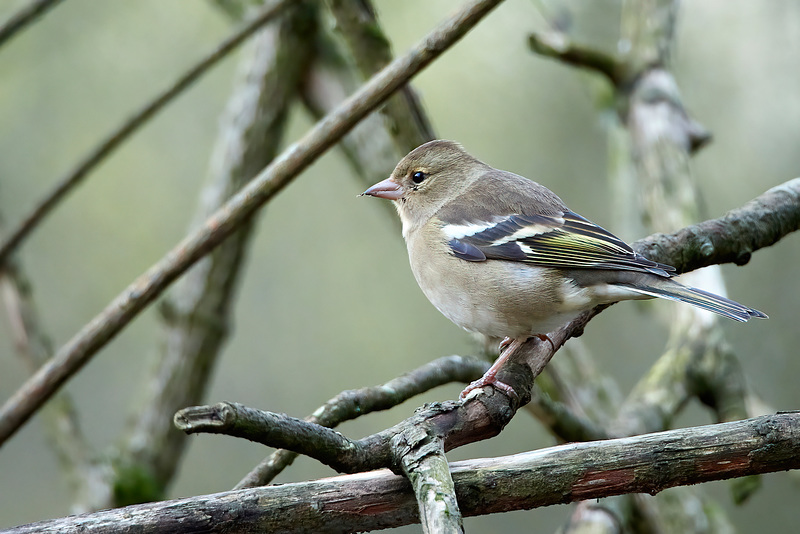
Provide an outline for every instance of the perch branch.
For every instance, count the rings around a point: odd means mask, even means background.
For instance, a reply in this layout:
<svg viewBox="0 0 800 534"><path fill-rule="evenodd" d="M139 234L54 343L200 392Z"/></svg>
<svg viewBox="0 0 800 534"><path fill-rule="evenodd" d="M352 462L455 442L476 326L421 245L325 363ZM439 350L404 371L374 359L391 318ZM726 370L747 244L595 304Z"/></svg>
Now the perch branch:
<svg viewBox="0 0 800 534"><path fill-rule="evenodd" d="M391 408L415 396L444 384L452 382L468 383L482 376L488 368L488 363L476 358L453 355L440 358L381 385L343 392L329 400L309 417L305 421L332 428L343 422L374 412ZM266 485L297 457L297 453L281 448L268 457L236 485L234 489L240 489Z"/></svg>
<svg viewBox="0 0 800 534"><path fill-rule="evenodd" d="M569 444L507 457L452 462L451 469L461 511L467 517L631 493L657 493L667 488L761 473L800 468L800 412L790 412L731 422L669 431L628 438ZM418 511L407 479L384 470L299 483L262 487L140 505L40 522L4 530L1 534L24 534L46 531L51 532L97 534L132 530L151 534L207 531L242 532L353 532L393 527L419 522Z"/></svg>
<svg viewBox="0 0 800 534"><path fill-rule="evenodd" d="M53 393L179 276L236 230L261 207L346 133L360 120L379 105L391 94L461 38L502 0L475 0L440 25L405 55L395 60L315 126L299 141L286 150L193 233L185 238L163 258L132 283L99 314L57 351L53 358L22 386L0 409L0 445L18 430Z"/></svg>
<svg viewBox="0 0 800 534"><path fill-rule="evenodd" d="M492 394L493 388L483 388L475 390L461 403L445 403L430 405L399 425L382 433L385 437L399 433L406 427L417 425L436 428L439 436L444 440L445 450L497 435L511 419L519 405L524 405L529 401L533 380L541 371L553 355L553 347L558 348L569 338L581 334L586 323L605 307L599 307L584 314L566 326L548 335L553 344L540 342L536 337L529 339L498 373L498 378L513 388L519 395L518 401L496 392ZM740 209L731 211L723 219L735 211L745 220L756 217L762 220L766 206L770 206L778 213L775 217L779 219L789 211L794 211L796 220L800 220L800 202L790 202L787 198L797 198L800 193L800 178L768 191L747 205L749 210ZM718 250L726 250L737 245L748 247L754 242L763 243L759 238L750 242L742 240L730 233L725 233L731 242L720 242ZM655 260L674 265L681 271L687 268L681 261L683 256L678 252L671 255L664 253ZM391 455L384 450L385 444L376 449L376 454L384 458L392 458L393 464L381 464L397 470L398 450ZM351 472L364 469L359 466L351 465L337 466ZM367 445L372 446L382 439L381 435L374 435ZM369 464L367 468L374 468L376 464ZM781 227L789 230L788 224Z"/></svg>

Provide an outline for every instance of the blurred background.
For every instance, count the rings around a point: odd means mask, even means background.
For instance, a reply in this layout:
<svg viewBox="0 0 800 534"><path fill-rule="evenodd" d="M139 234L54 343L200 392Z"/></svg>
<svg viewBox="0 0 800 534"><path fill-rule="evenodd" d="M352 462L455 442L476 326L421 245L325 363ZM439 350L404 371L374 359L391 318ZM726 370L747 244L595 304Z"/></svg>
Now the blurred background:
<svg viewBox="0 0 800 534"><path fill-rule="evenodd" d="M341 390L382 383L439 356L477 352L469 336L440 315L418 290L409 269L399 227L379 200L356 197L364 188L338 151L330 151L262 210L235 309L235 330L217 366L207 401L229 400L302 418ZM231 20L208 2L115 1L67 0L0 49L0 212L6 223L14 223L98 141L232 31ZM186 233L205 177L220 115L231 90L237 58L235 53L178 99L105 162L33 235L18 254L29 274L45 325L59 347ZM461 42L414 79L438 136L457 140L486 163L533 178L557 192L577 212L631 241L644 237L616 227L607 175L606 111L599 111L586 74L534 55L526 47L528 33L546 28L539 2L507 0ZM800 4L793 1L708 0L681 4L672 67L689 111L715 136L693 161L707 217L716 217L800 173ZM723 266L731 298L769 313L770 320L723 325L751 385L776 410L800 409L797 313L800 302L800 237L792 235L770 249L758 251L746 267ZM143 393L143 381L162 340L157 314L152 307L100 352L67 387L77 402L85 432L98 450L112 444L126 427L129 410ZM70 512L70 495L36 417L0 449L0 528L63 515ZM593 321L582 339L626 393L658 357L667 337L650 312L663 303L618 305ZM227 437L194 435L169 497L226 491L269 452L262 446ZM763 488L741 509L732 505L726 482L705 485L741 531L796 529L798 489L784 473L763 476ZM459 4L444 0L374 1L397 55L412 46ZM451 452L451 460L509 454L553 445L552 437L527 413L520 413L499 437ZM612 51L619 31L618 3L610 1L598 6L573 1L573 34L581 42ZM563 506L466 520L467 531L495 530L548 532L563 524L571 509ZM452 384L396 408L342 425L339 430L356 439L408 417L421 402L455 398L462 386ZM0 399L6 400L29 375L14 353L7 317L0 316ZM277 480L284 483L332 475L332 470L302 457ZM296 108L287 139L297 139L313 123L303 109ZM707 412L691 406L674 426L710 423ZM10 0L0 3L0 19L5 19L27 2Z"/></svg>

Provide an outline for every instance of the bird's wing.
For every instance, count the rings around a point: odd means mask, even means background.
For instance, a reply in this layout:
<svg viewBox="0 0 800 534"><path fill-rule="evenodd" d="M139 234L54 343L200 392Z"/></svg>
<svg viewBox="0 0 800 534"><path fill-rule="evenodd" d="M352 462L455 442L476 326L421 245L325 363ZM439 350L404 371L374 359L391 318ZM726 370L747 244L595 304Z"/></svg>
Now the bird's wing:
<svg viewBox="0 0 800 534"><path fill-rule="evenodd" d="M566 211L561 216L515 214L498 217L492 221L464 222L449 224L443 221L442 229L455 256L468 261L484 261L493 259L518 261L545 267L572 269L617 269L648 272L669 278L676 269L670 266L654 262L637 253L627 244L603 228L572 212Z"/></svg>

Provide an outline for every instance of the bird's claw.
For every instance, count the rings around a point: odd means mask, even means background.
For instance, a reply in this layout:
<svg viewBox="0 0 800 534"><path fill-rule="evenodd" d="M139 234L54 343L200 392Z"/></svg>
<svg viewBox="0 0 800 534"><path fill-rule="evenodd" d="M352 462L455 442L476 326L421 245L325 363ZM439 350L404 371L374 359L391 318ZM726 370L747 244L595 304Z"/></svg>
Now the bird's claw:
<svg viewBox="0 0 800 534"><path fill-rule="evenodd" d="M487 386L491 386L501 391L514 400L518 400L519 397L512 387L496 378L495 375L487 376L488 373L479 379L472 382L462 391L459 398L463 400L473 391Z"/></svg>

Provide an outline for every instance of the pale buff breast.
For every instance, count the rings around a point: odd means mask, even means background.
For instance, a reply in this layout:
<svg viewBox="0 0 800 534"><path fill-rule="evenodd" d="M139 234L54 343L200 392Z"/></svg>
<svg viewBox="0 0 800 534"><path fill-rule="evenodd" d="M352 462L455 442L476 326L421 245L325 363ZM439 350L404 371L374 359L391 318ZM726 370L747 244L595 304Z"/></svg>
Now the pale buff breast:
<svg viewBox="0 0 800 534"><path fill-rule="evenodd" d="M518 262L494 260L482 262L468 262L452 255L448 245L440 240L424 240L422 234L426 229L406 235L410 262L415 277L424 294L439 311L456 324L467 330L495 337L524 337L549 332L563 325L591 306L591 297L585 289L579 288L570 282L554 278L554 271ZM423 242L436 243L437 251L430 251Z"/></svg>

